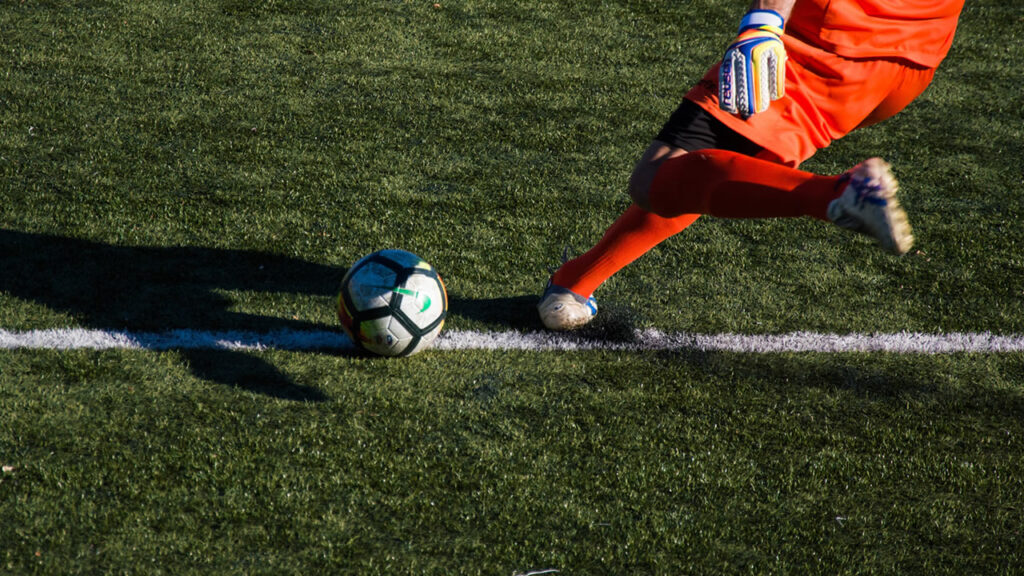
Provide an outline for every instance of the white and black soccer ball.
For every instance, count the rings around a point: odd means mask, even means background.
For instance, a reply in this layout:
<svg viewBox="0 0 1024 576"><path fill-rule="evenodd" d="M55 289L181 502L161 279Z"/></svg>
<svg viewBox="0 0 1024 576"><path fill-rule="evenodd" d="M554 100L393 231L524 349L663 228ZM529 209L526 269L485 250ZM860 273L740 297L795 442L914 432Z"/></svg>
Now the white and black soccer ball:
<svg viewBox="0 0 1024 576"><path fill-rule="evenodd" d="M375 252L360 259L349 269L342 280L338 302L338 317L345 331L355 344L364 350L384 356L408 356L428 348L442 330L448 307L446 290L438 273L431 265L415 254L402 250L389 249Z"/></svg>

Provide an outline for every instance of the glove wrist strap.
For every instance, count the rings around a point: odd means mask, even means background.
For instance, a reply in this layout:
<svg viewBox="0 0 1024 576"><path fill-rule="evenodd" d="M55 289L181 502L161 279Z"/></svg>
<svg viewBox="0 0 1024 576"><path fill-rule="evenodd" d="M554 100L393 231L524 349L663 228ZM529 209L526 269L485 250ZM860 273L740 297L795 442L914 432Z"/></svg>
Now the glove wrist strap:
<svg viewBox="0 0 1024 576"><path fill-rule="evenodd" d="M758 9L747 12L742 19L739 28L739 32L754 28L769 27L776 28L780 30L784 29L785 20L779 13L773 10L763 9Z"/></svg>

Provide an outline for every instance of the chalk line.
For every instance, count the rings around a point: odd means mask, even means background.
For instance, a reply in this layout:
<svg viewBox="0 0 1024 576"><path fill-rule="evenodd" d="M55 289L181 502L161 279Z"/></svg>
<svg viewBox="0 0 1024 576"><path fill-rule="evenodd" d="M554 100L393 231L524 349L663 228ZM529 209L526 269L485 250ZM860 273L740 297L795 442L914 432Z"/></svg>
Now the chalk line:
<svg viewBox="0 0 1024 576"><path fill-rule="evenodd" d="M455 351L463 350L579 351L594 350L621 351L656 351L685 350L755 353L819 352L824 353L861 352L886 352L906 354L993 353L1024 352L1024 336L993 334L988 332L936 334L901 332L884 334L799 332L763 335L671 333L647 329L635 331L627 340L604 340L577 335L545 332L450 330L443 333L434 344L434 349ZM354 350L354 346L341 331L283 330L264 332L234 331L173 330L164 332L141 332L76 328L18 331L0 330L0 349L95 350L119 349L138 350L205 349L240 350Z"/></svg>

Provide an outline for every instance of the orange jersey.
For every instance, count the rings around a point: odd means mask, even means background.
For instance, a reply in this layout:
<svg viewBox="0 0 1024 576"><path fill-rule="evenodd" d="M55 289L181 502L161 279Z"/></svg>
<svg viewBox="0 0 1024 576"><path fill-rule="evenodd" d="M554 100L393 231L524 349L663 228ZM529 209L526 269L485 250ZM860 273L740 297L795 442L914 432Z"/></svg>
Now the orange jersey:
<svg viewBox="0 0 1024 576"><path fill-rule="evenodd" d="M787 53L785 97L771 103L767 110L745 119L720 109L718 99L718 66L713 67L686 96L733 130L765 149L761 156L794 167L835 140L860 127L872 124L896 114L928 87L938 65L949 50L964 0L798 0L790 16L783 39Z"/></svg>
<svg viewBox="0 0 1024 576"><path fill-rule="evenodd" d="M833 141L860 127L878 122L897 113L925 89L936 71L905 60L887 58L865 59L849 59L802 41L795 36L784 37L788 58L786 69L786 91L784 97L771 103L768 109L745 119L720 109L718 101L719 65L713 66L686 96L731 129L764 148L762 157L792 166L796 166Z"/></svg>
<svg viewBox="0 0 1024 576"><path fill-rule="evenodd" d="M936 68L949 51L965 0L798 0L789 18L786 32L811 44L847 58L892 58L906 60L925 67Z"/></svg>

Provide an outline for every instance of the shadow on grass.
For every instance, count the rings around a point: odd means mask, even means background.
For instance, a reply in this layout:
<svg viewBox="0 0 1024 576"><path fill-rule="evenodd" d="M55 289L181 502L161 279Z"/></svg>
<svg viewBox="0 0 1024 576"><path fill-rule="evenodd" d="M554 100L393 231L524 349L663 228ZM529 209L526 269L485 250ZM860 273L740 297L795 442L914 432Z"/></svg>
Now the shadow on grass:
<svg viewBox="0 0 1024 576"><path fill-rule="evenodd" d="M511 329L521 332L545 331L538 314L537 307L539 294L487 299L467 299L449 295L449 315L459 316L470 320L499 326L503 329ZM635 328L637 316L631 307L612 302L603 302L598 316L583 328L575 331L574 335L586 340L602 340L610 342L629 342L635 339Z"/></svg>
<svg viewBox="0 0 1024 576"><path fill-rule="evenodd" d="M872 358L875 354L854 353L824 356L816 353L761 354L701 350L696 348L658 352L660 361L672 366L683 366L692 371L721 379L752 382L765 389L788 389L811 388L849 391L877 399L893 398L910 393L934 393L937 389L935 383L915 370L886 370L888 364L875 362Z"/></svg>
<svg viewBox="0 0 1024 576"><path fill-rule="evenodd" d="M202 379L227 385L240 389L280 399L309 402L320 402L329 399L322 391L314 387L298 384L271 364L256 356L242 352L227 350L188 350L182 352L188 360L190 368L194 375Z"/></svg>
<svg viewBox="0 0 1024 576"><path fill-rule="evenodd" d="M449 294L449 315L462 317L475 321L491 324L496 324L519 331L531 331L543 329L536 312L537 296L522 296L486 299L466 299Z"/></svg>
<svg viewBox="0 0 1024 576"><path fill-rule="evenodd" d="M1024 373L1024 360L1012 357L997 357L981 354L966 354L940 358L929 355L886 354L881 352L828 354L804 353L780 354L744 354L691 349L657 353L657 360L668 370L682 369L741 387L753 387L781 398L808 390L816 390L867 406L884 405L896 411L920 404L937 406L936 410L946 410L965 415L971 414L1016 421L1024 418L1024 395L1012 388L990 387L993 382L1018 380Z"/></svg>
<svg viewBox="0 0 1024 576"><path fill-rule="evenodd" d="M299 320L241 313L230 310L233 302L218 291L241 291L320 295L333 295L345 270L268 253L195 247L124 247L50 235L0 230L0 291L69 314L90 328L159 332L176 329L214 329L220 331L325 330L323 325ZM248 352L225 350L181 350L196 377L278 398L307 401L323 401L327 397L317 389L297 384L271 364Z"/></svg>

